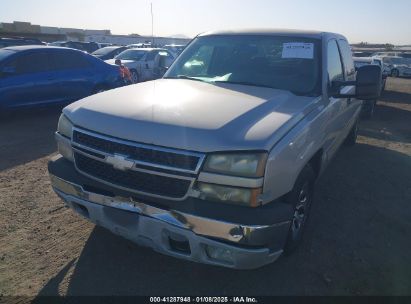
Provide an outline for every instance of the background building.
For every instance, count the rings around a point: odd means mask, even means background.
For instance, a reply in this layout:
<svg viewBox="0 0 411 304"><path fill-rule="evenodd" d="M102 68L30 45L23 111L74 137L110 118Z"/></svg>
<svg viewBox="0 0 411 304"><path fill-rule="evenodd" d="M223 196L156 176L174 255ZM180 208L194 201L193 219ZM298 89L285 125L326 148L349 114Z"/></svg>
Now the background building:
<svg viewBox="0 0 411 304"><path fill-rule="evenodd" d="M122 45L151 42L153 40L151 36L141 36L137 34L125 35L113 35L110 30L95 30L71 28L64 28L45 26L35 25L28 22L23 22L15 21L12 23L0 23L0 37L17 37L37 38L45 42L64 41L79 41L103 43L109 43ZM192 39L186 38L160 37L154 37L154 45L177 44L186 44Z"/></svg>

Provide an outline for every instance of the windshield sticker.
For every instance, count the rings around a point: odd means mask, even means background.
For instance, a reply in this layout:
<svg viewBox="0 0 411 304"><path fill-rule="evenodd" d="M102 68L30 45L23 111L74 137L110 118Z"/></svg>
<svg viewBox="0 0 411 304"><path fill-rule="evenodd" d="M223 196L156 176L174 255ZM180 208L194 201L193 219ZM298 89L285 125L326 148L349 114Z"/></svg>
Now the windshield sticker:
<svg viewBox="0 0 411 304"><path fill-rule="evenodd" d="M283 45L282 58L287 59L287 58L308 59L313 59L314 57L314 44L312 43L307 43L294 42L290 43L283 43Z"/></svg>

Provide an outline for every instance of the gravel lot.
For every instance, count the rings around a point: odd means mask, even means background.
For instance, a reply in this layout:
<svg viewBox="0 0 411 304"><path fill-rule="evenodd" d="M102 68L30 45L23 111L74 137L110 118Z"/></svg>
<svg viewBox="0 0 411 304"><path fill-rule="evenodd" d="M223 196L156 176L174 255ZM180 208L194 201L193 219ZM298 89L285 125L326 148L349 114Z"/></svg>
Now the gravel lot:
<svg viewBox="0 0 411 304"><path fill-rule="evenodd" d="M355 148L342 148L319 182L308 228L303 244L296 253L261 269L250 271L237 271L191 263L164 256L120 238L101 228L96 227L63 207L62 203L51 189L46 167L48 159L57 152L53 136L59 114L59 109L30 112L3 118L0 125L0 295L23 295L33 297L40 295L185 295L189 294L248 295L411 295L411 79L389 79L386 91L379 102L374 118L361 124L361 135Z"/></svg>

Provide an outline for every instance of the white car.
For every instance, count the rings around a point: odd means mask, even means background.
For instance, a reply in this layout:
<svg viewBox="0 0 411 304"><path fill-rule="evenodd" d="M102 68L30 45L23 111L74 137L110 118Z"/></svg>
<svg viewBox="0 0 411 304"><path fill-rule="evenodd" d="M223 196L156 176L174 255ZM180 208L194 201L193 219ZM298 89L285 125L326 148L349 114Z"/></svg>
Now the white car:
<svg viewBox="0 0 411 304"><path fill-rule="evenodd" d="M110 64L115 65L116 59L120 59L123 65L127 67L130 71L132 75L132 79L134 83L150 80L156 79L161 77L174 60L174 56L167 50L158 48L134 48L123 51L113 59L107 60L105 61Z"/></svg>
<svg viewBox="0 0 411 304"><path fill-rule="evenodd" d="M389 69L389 75L392 77L410 77L411 75L411 59L407 58L399 57L384 56L386 57L381 57L385 66Z"/></svg>

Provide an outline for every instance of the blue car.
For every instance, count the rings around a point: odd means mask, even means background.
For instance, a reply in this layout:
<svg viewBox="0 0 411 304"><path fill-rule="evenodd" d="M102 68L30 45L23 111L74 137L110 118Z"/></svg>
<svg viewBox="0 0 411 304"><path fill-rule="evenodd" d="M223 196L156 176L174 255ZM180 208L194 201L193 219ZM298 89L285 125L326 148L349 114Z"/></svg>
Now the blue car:
<svg viewBox="0 0 411 304"><path fill-rule="evenodd" d="M111 65L81 51L66 48L43 46L18 46L0 49L0 111L21 107L31 107L52 104L62 104L69 103L93 94L99 92L117 87L123 84L119 67Z"/></svg>

